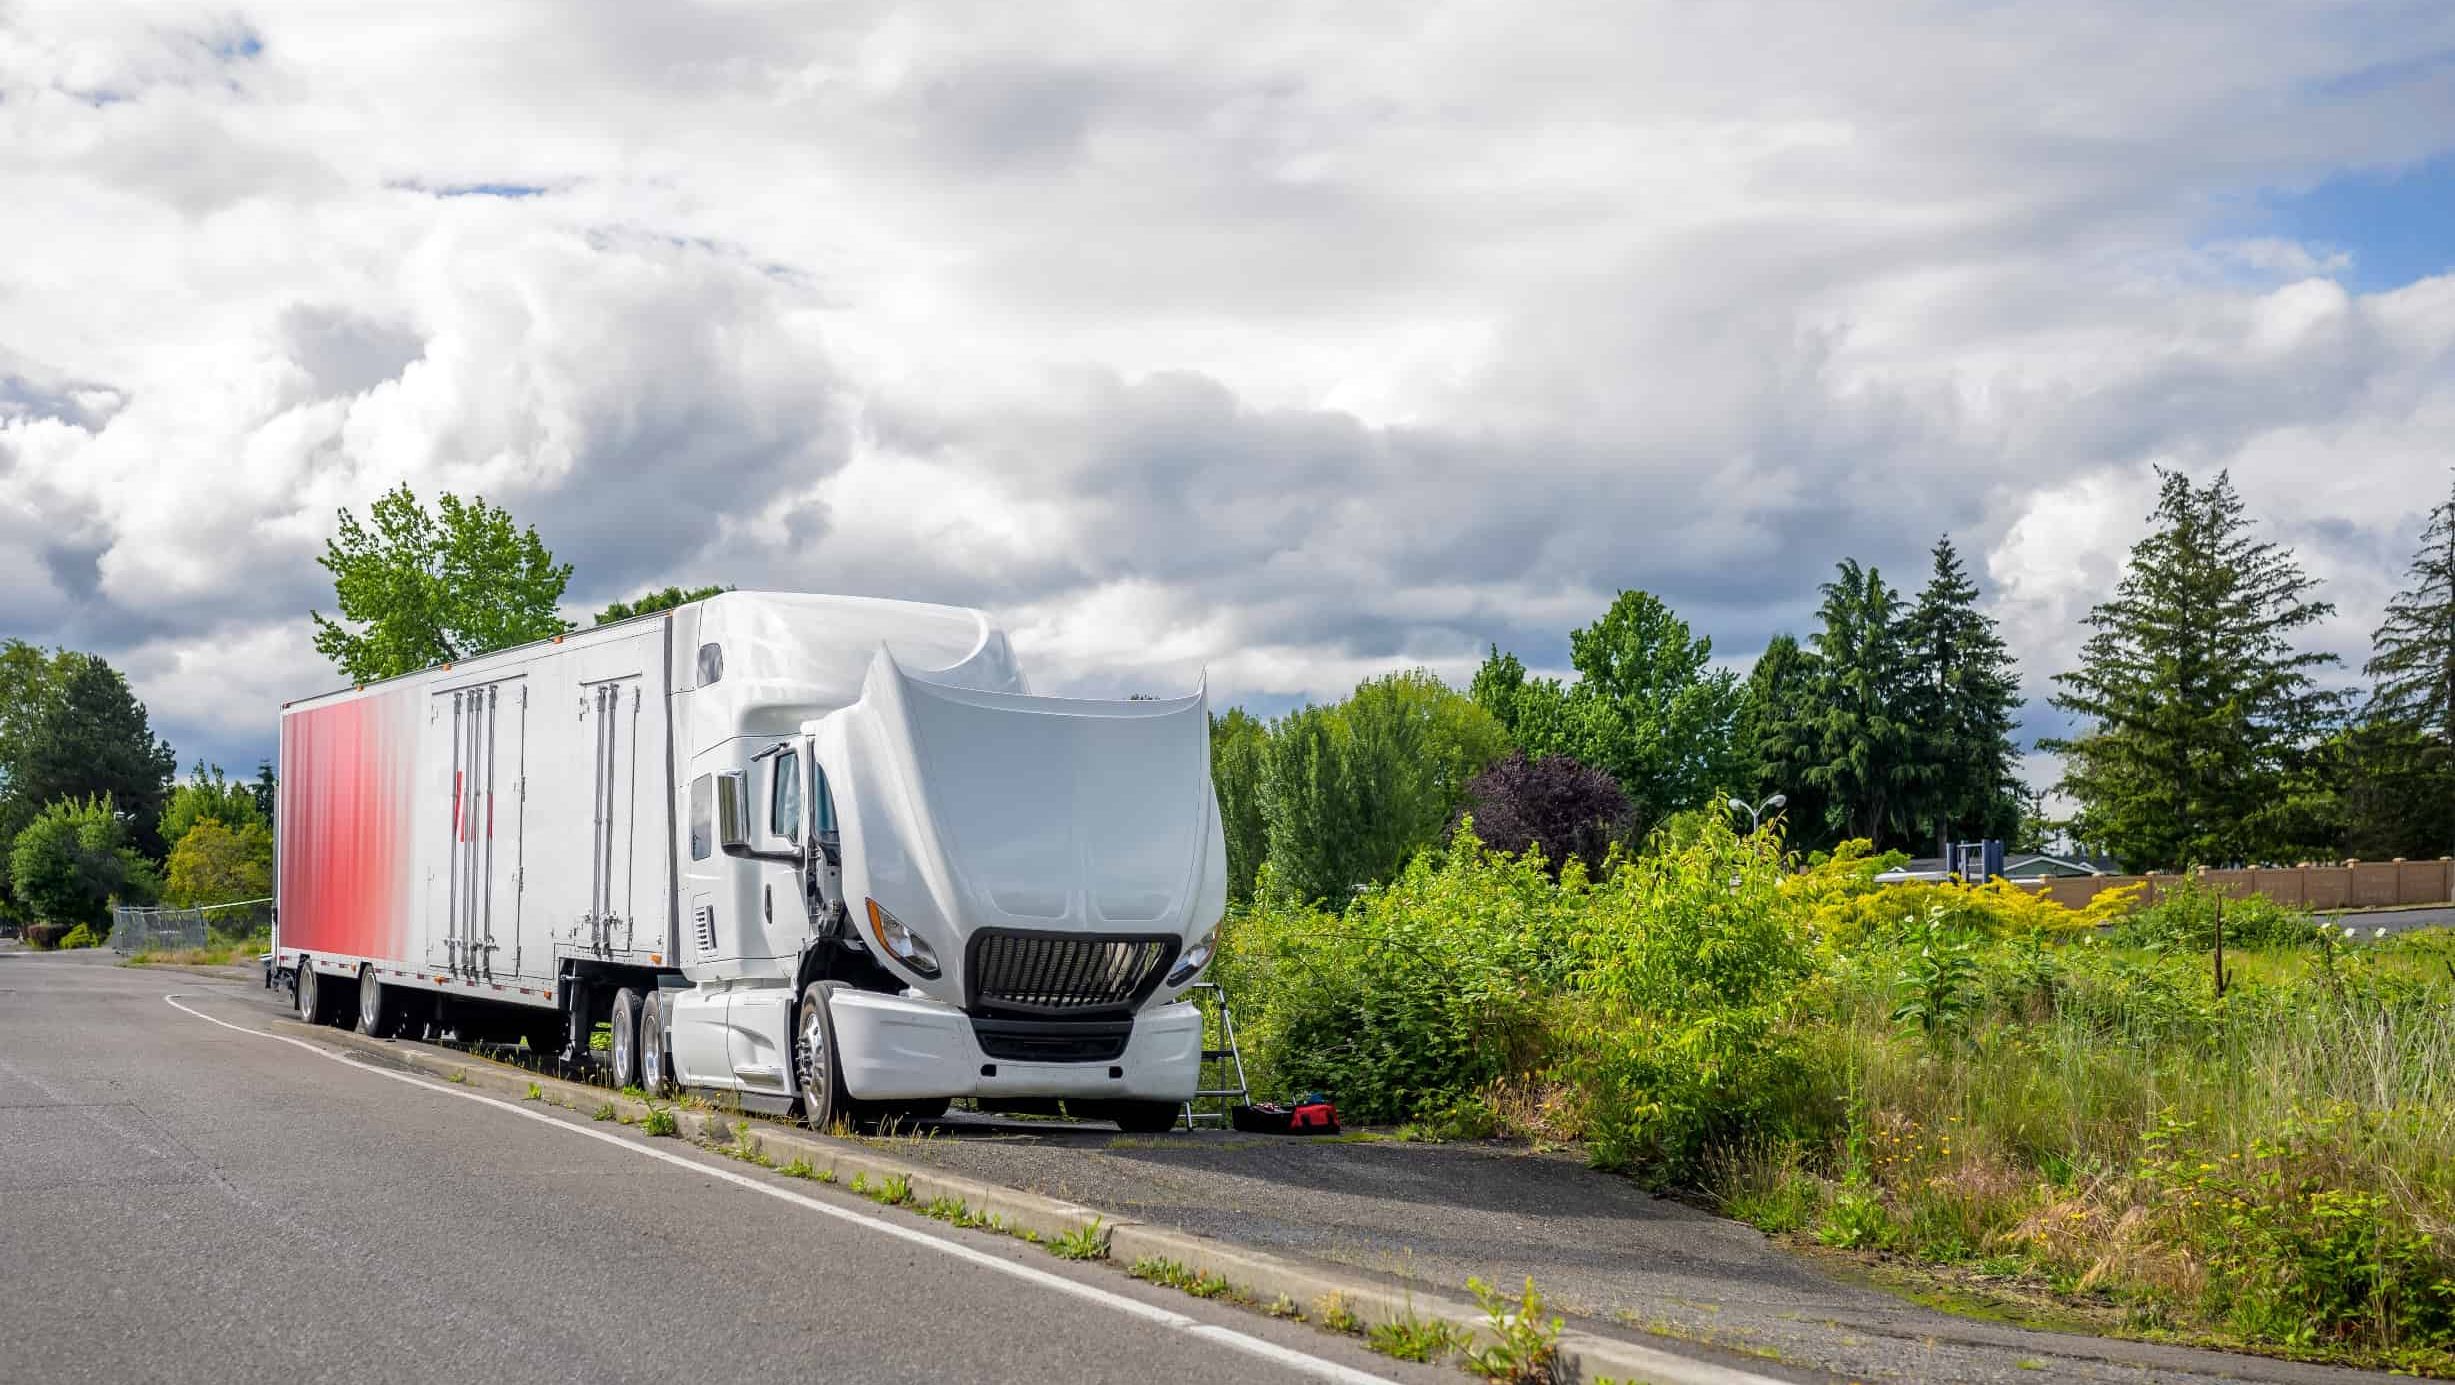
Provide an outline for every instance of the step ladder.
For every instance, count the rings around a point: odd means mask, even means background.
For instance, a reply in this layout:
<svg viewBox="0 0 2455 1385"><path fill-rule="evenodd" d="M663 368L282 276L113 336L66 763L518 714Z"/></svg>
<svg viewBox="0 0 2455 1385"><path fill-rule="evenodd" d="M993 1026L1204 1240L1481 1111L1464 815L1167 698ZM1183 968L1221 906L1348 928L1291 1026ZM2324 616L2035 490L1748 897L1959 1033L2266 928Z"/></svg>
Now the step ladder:
<svg viewBox="0 0 2455 1385"><path fill-rule="evenodd" d="M1190 1130L1206 1125L1227 1128L1232 1107L1248 1101L1249 1091L1231 1009L1221 988L1215 983L1205 981L1188 988L1185 997L1204 1013L1204 1045L1195 1095L1183 1107L1184 1126Z"/></svg>

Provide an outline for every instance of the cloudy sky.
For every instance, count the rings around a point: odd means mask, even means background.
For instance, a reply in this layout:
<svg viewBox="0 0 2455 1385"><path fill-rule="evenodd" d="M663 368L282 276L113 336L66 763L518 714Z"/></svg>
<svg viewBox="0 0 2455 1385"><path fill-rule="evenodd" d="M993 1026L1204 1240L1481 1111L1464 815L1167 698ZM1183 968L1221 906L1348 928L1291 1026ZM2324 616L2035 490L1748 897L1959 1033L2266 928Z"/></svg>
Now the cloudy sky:
<svg viewBox="0 0 2455 1385"><path fill-rule="evenodd" d="M2455 452L2455 6L2416 3L1492 3L880 5L491 0L459 7L0 2L0 633L103 652L127 671L178 748L246 769L270 747L277 704L336 681L307 640L335 513L402 481L503 502L575 565L573 613L671 580L899 595L987 606L1003 615L1043 689L1165 692L1195 678L1269 711L1416 662L1461 679L1491 641L1547 666L1622 586L1661 592L1741 667L1777 629L1801 630L1831 563L1852 554L1913 585L1939 532L1964 545L2040 699L2141 525L2157 465L2231 470L2272 533L2295 544L2342 611L2322 637L2356 662Z"/></svg>

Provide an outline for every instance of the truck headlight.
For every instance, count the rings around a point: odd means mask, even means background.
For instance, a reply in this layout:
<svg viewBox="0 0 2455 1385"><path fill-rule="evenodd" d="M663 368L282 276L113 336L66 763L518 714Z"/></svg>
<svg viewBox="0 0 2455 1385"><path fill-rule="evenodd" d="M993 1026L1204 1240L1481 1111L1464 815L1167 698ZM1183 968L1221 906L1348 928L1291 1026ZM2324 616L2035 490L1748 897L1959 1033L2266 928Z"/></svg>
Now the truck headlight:
<svg viewBox="0 0 2455 1385"><path fill-rule="evenodd" d="M940 967L932 949L919 935L905 926L874 899L866 899L867 914L871 930L878 943L887 953L924 978L935 978L939 973Z"/></svg>
<svg viewBox="0 0 2455 1385"><path fill-rule="evenodd" d="M1172 988L1188 983L1200 972L1210 958L1215 945L1216 929L1213 929L1185 951L1165 979L1165 985Z"/></svg>

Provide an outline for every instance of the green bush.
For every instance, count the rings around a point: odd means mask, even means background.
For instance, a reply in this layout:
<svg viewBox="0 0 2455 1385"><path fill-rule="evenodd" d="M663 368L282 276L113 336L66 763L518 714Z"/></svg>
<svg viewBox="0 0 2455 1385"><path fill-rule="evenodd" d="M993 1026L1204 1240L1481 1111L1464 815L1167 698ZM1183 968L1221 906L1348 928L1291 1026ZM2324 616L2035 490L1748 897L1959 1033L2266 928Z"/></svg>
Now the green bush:
<svg viewBox="0 0 2455 1385"><path fill-rule="evenodd" d="M45 808L16 838L9 855L12 883L18 900L36 915L53 923L86 923L98 928L108 925L110 902L149 903L159 895L159 878L152 863L130 846L129 832L108 795L80 800L62 799Z"/></svg>
<svg viewBox="0 0 2455 1385"><path fill-rule="evenodd" d="M2258 895L2245 898L2220 897L2219 892L2187 876L2178 883L2161 888L2155 901L2134 911L2116 923L2113 932L2117 942L2129 946L2208 951L2215 947L2220 903L2225 943L2230 948L2269 948L2309 946L2328 925L2311 914Z"/></svg>
<svg viewBox="0 0 2455 1385"><path fill-rule="evenodd" d="M1362 896L1342 914L1267 902L1228 922L1213 974L1234 1000L1252 1079L1264 1091L1287 1095L1317 1089L1333 1093L1351 1120L1397 1122L1444 1116L1506 1074L1531 1066L1543 1050L1546 1009L1558 998L1569 971L1571 899L1584 885L1574 866L1557 886L1538 861L1487 855L1468 837L1438 859L1421 857L1387 887Z"/></svg>
<svg viewBox="0 0 2455 1385"><path fill-rule="evenodd" d="M107 932L98 933L89 924L79 922L58 940L57 947L63 950L94 947L102 944L107 938Z"/></svg>
<svg viewBox="0 0 2455 1385"><path fill-rule="evenodd" d="M2220 996L2198 931L2213 943L2214 895L2189 883L2127 920L2125 897L2072 911L2010 884L1876 886L1873 860L1851 847L1801 870L1772 843L1702 820L1591 877L1573 862L1555 882L1539 862L1490 853L1467 837L1337 912L1269 906L1230 919L1214 973L1236 1006L1252 1079L1266 1097L1321 1088L1359 1122L1412 1122L1430 1132L1579 1139L1592 1162L1703 1195L1769 1231L1942 1263L1981 1263L2115 1301L2140 1320L2299 1354L2444 1374L2455 1366L2455 939L2425 932L2347 947L2292 910L2227 901L2228 984Z"/></svg>

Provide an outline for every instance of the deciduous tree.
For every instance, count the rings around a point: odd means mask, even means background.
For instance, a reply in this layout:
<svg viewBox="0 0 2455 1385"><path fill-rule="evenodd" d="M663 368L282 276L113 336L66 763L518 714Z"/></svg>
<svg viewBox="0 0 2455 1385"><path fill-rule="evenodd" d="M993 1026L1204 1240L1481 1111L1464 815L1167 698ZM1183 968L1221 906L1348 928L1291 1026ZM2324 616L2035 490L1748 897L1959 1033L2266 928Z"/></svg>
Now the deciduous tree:
<svg viewBox="0 0 2455 1385"><path fill-rule="evenodd" d="M1250 901L1267 849L1267 832L1262 808L1261 787L1269 736L1266 724L1239 708L1232 708L1211 720L1212 778L1218 801L1226 848L1229 902L1237 906Z"/></svg>
<svg viewBox="0 0 2455 1385"><path fill-rule="evenodd" d="M1569 858L1580 858L1591 870L1601 866L1626 823L1630 805L1609 774L1561 754L1530 760L1521 750L1491 765L1469 781L1460 820L1471 817L1474 835L1492 849L1514 853L1537 847L1554 877Z"/></svg>
<svg viewBox="0 0 2455 1385"><path fill-rule="evenodd" d="M630 602L615 601L596 614L594 623L601 625L675 607L734 590L730 585L711 585L689 588L670 585L661 590L648 593Z"/></svg>
<svg viewBox="0 0 2455 1385"><path fill-rule="evenodd" d="M271 831L262 821L250 821L235 827L209 817L195 822L170 851L164 899L173 906L192 907L262 899L271 895L274 846Z"/></svg>
<svg viewBox="0 0 2455 1385"><path fill-rule="evenodd" d="M375 500L366 526L344 507L339 513L339 532L319 561L332 573L341 621L314 612L314 645L354 682L374 681L570 630L556 609L573 569L555 562L533 527L517 528L508 512L478 497L467 501L445 492L430 513L405 483Z"/></svg>
<svg viewBox="0 0 2455 1385"><path fill-rule="evenodd" d="M159 879L152 864L131 845L128 823L107 795L77 800L59 800L45 807L17 836L10 851L11 877L17 897L38 920L63 924L84 923L99 929L108 923L110 902L149 903L158 895Z"/></svg>
<svg viewBox="0 0 2455 1385"><path fill-rule="evenodd" d="M179 842L198 822L209 819L217 820L227 829L238 829L265 821L258 810L256 794L250 784L228 781L218 765L209 766L199 760L187 781L172 787L159 821L159 835L174 856Z"/></svg>

